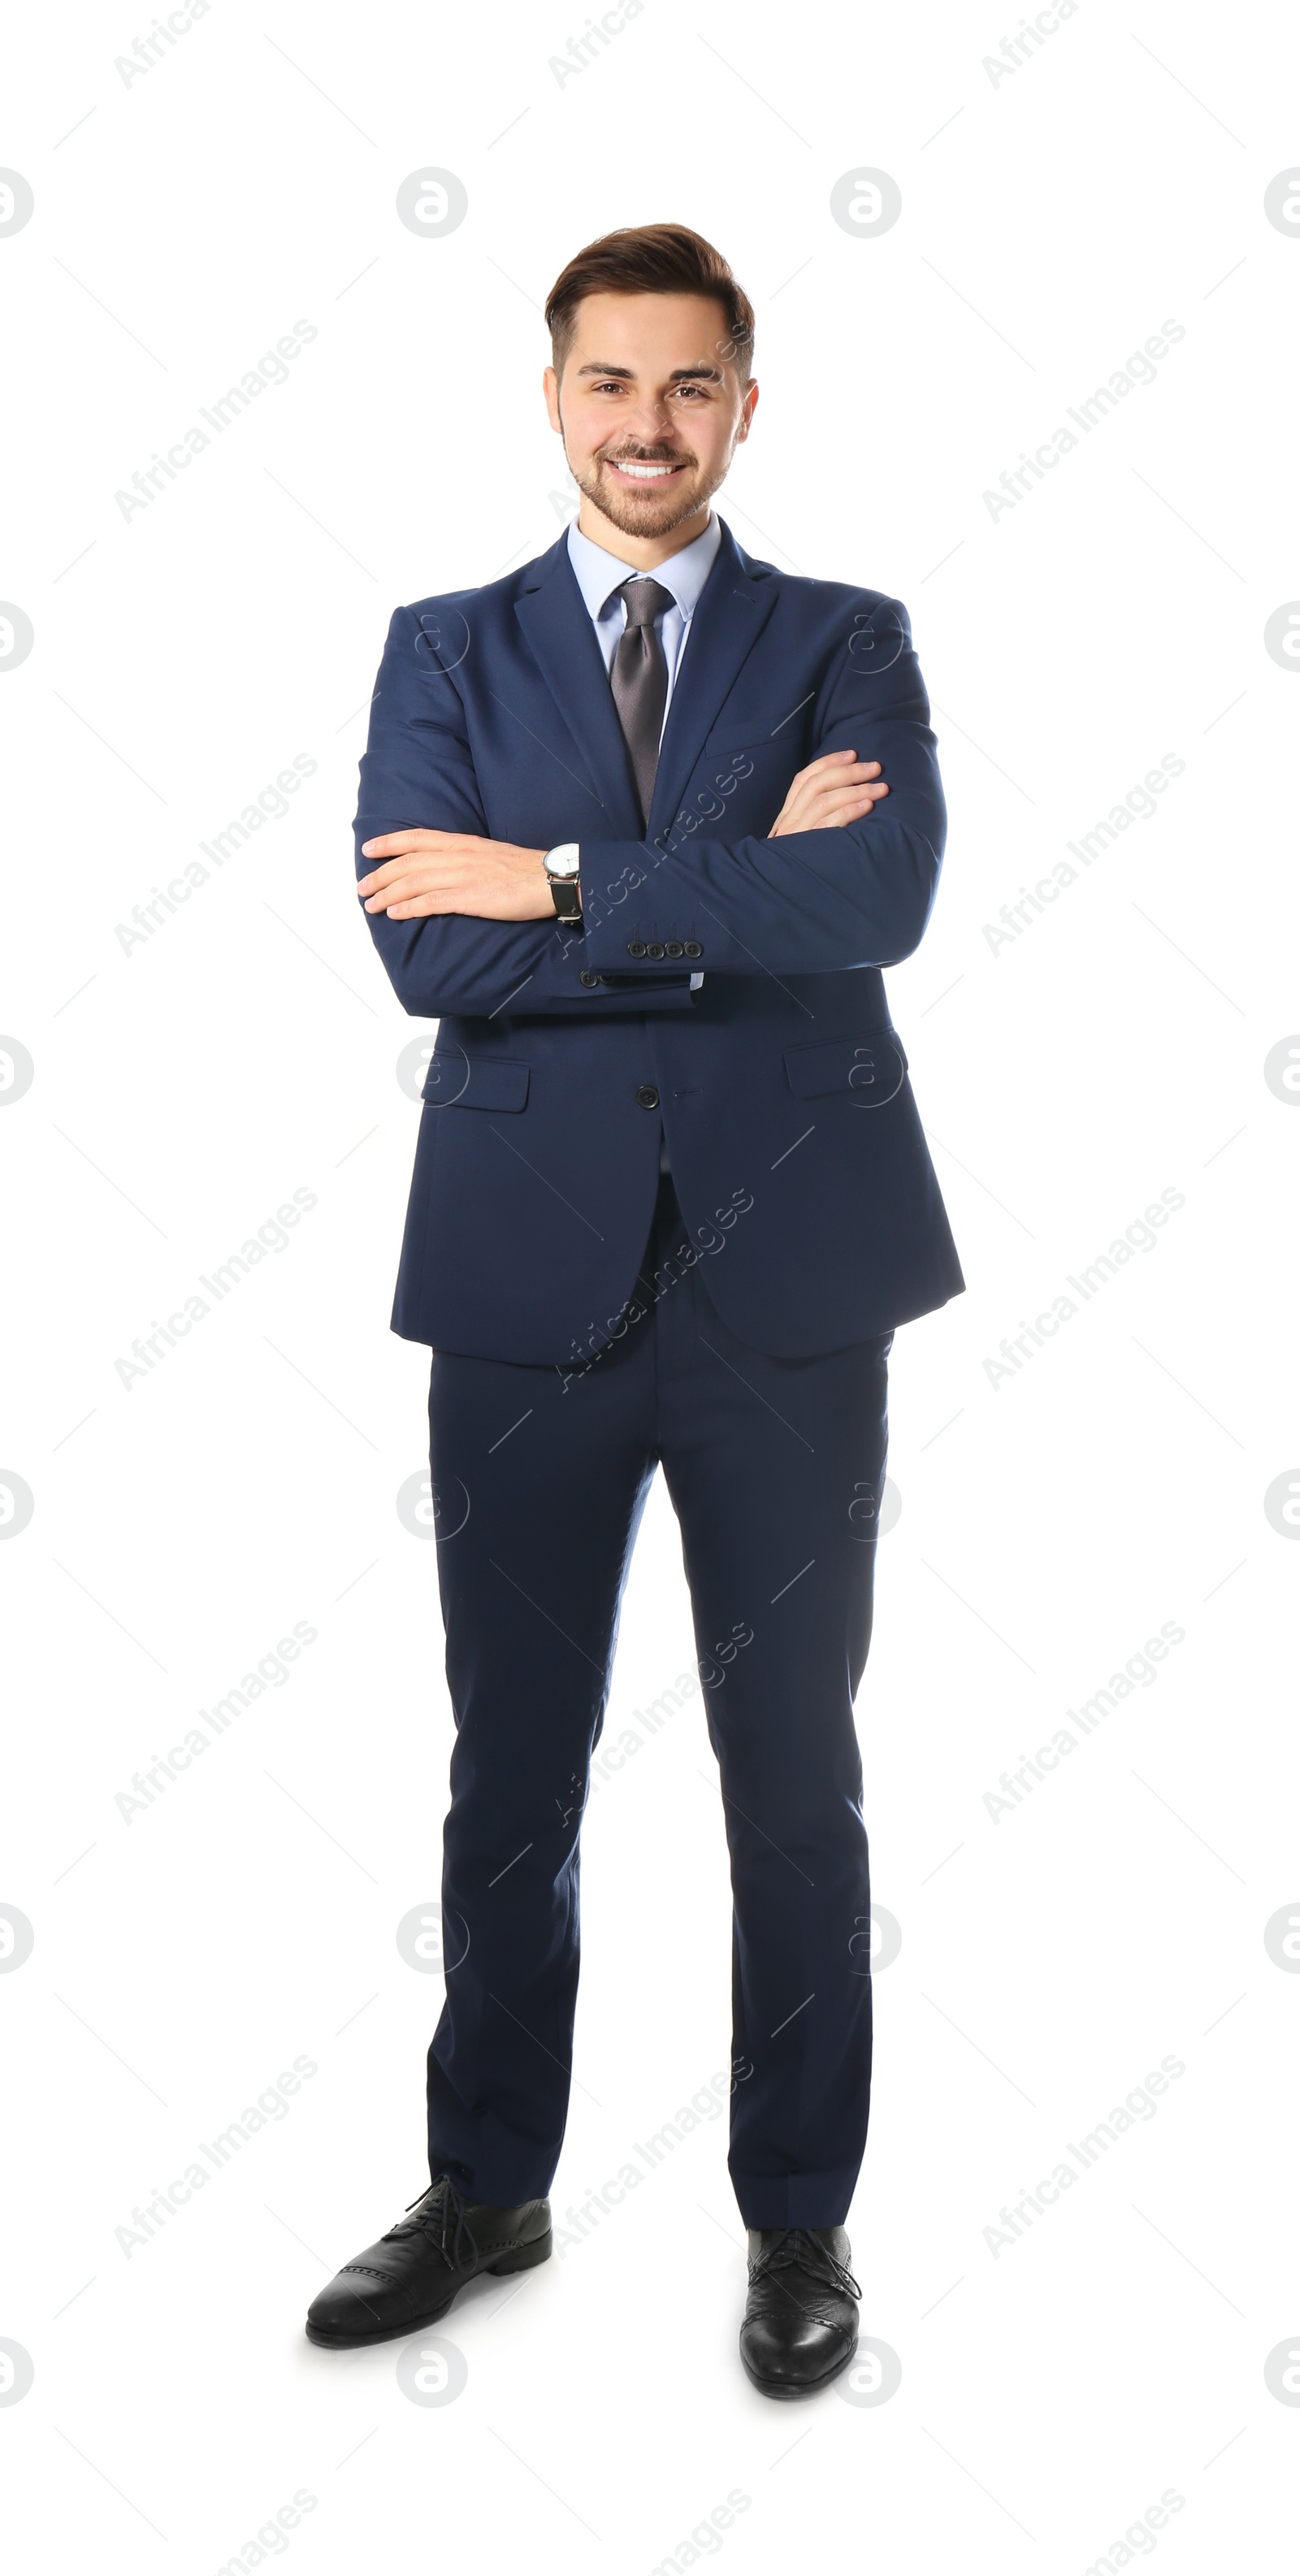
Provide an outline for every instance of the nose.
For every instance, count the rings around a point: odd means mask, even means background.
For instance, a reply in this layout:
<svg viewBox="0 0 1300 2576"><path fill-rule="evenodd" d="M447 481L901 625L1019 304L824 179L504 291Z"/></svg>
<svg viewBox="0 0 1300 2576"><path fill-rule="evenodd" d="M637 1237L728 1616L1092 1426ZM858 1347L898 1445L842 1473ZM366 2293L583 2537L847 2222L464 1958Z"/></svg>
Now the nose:
<svg viewBox="0 0 1300 2576"><path fill-rule="evenodd" d="M624 433L629 439L650 446L673 439L673 424L666 405L660 398L642 397L624 416Z"/></svg>

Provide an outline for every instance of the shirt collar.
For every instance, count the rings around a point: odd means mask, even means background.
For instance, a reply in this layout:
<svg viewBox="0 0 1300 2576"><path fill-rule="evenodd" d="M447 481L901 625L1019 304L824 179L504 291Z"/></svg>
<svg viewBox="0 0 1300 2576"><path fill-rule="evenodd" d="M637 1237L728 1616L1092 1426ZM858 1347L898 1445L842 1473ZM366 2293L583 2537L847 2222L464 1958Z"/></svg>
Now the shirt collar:
<svg viewBox="0 0 1300 2576"><path fill-rule="evenodd" d="M692 616L714 563L721 540L721 522L713 512L702 534L666 561L654 567L650 576L671 592L685 624ZM637 570L582 534L575 520L568 529L569 558L589 615L598 620L612 593Z"/></svg>

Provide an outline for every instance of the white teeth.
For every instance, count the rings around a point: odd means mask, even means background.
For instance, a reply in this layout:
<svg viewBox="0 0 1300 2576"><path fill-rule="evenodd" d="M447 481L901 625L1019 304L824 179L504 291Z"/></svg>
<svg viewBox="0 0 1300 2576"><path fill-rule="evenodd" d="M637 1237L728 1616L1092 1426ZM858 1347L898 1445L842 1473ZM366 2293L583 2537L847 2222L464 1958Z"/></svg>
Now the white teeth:
<svg viewBox="0 0 1300 2576"><path fill-rule="evenodd" d="M658 464L629 460L612 460L621 472L639 479L657 479L677 469L669 465Z"/></svg>

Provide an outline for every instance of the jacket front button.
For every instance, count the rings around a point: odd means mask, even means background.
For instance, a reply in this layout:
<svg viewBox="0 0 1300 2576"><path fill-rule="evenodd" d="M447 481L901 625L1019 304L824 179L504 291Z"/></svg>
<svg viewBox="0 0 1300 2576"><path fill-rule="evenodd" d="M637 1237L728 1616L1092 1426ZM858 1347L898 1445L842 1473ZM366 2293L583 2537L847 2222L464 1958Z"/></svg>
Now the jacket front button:
<svg viewBox="0 0 1300 2576"><path fill-rule="evenodd" d="M627 943L627 953L634 958L640 958L645 956L646 952L645 944L635 940Z"/></svg>
<svg viewBox="0 0 1300 2576"><path fill-rule="evenodd" d="M636 1102L646 1111L658 1109L660 1096L656 1087L648 1084L639 1085L635 1094Z"/></svg>
<svg viewBox="0 0 1300 2576"><path fill-rule="evenodd" d="M585 988L593 988L598 986L601 980L598 974L589 970L581 970L579 977L580 985Z"/></svg>

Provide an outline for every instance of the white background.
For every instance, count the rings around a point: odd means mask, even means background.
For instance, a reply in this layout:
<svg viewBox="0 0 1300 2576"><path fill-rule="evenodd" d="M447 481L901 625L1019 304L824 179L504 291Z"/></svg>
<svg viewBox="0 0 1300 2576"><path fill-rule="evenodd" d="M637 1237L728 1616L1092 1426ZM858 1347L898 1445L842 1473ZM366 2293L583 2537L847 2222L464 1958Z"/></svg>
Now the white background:
<svg viewBox="0 0 1300 2576"><path fill-rule="evenodd" d="M982 67L1020 18L950 5L760 13L650 1L572 78L548 68L586 21L540 10L213 4L129 85L113 65L149 22L76 4L10 26L1 158L35 190L33 219L0 245L10 464L0 591L32 620L34 649L0 673L9 809L1 1025L36 1069L1 1117L9 1306L2 1466L35 1496L31 1523L0 1550L13 1682L1 1896L36 1927L31 1959L0 1981L8 2071L4 2335L32 2356L34 2385L0 2422L23 2569L256 2566L255 2532L300 2488L317 2500L287 2544L297 2568L675 2568L721 2552L737 2574L855 2555L894 2570L1121 2567L1127 2549L1184 2570L1276 2564L1300 2415L1265 2385L1265 2357L1300 2334L1294 2236L1293 1978L1265 1949L1264 1925L1299 1899L1288 1544L1263 1496L1300 1458L1294 1351L1296 1094L1265 1083L1264 1057L1297 1028L1292 722L1300 683L1264 649L1265 620L1300 592L1294 525L1296 240L1266 220L1263 194L1295 148L1296 38L1282 11L1085 1L1001 80ZM889 2402L777 2409L747 2387L734 2352L745 2271L720 2119L700 2124L585 2240L519 2284L476 2284L445 2325L469 2373L454 2404L419 2407L397 2385L398 2346L334 2357L302 2338L305 2304L423 2185L423 2057L442 1989L397 1954L398 1920L435 1896L450 1733L432 1557L394 1509L424 1455L428 1355L386 1328L418 1111L394 1075L411 1035L356 915L349 830L370 685L393 604L490 577L552 544L569 502L540 396L545 291L574 248L611 225L672 217L718 241L758 306L759 415L721 506L751 553L904 598L933 702L952 823L939 903L920 953L888 979L969 1287L894 1343L890 1472L902 1513L879 1551L877 1629L860 1703L876 1898L901 1924L902 1952L878 1981L876 2101L851 2230L866 2333L902 2363ZM554 2196L559 2220L728 2062L729 1915L719 1797L698 1699L591 1801L574 2109ZM607 1737L693 1657L676 1528L659 1486L632 1574ZM125 1823L115 1796L300 1620L318 1640L193 1769ZM127 1389L114 1364L298 1187L319 1203L199 1329ZM299 753L319 764L290 810L129 952L119 925ZM318 331L277 386L129 520L113 496L303 317ZM127 2256L114 2232L301 2054L318 2071L205 2191ZM1041 485L995 519L982 496L1171 318L1186 336ZM994 951L984 929L1169 752L1185 772L1032 927ZM1186 1638L1053 1774L994 1822L984 1797L1168 1621ZM995 1388L983 1364L1167 1188L1186 1203L1051 1342ZM1058 2204L995 2252L983 2232L1168 2055L1185 2070ZM426 240L397 221L399 183L431 164L464 182L466 221ZM834 182L863 166L893 175L903 215L875 239L831 219ZM1169 2488L1185 2501L1144 2545L1120 2537ZM735 2489L749 2500L715 2546L688 2536Z"/></svg>

